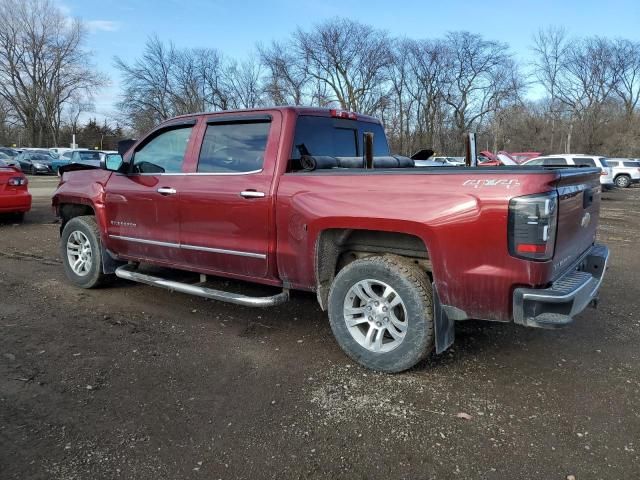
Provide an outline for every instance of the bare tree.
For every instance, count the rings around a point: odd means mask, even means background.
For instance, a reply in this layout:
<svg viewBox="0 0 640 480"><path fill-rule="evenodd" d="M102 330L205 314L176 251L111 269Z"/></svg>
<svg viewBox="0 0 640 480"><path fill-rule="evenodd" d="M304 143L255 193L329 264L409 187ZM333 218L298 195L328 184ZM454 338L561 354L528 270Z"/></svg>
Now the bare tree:
<svg viewBox="0 0 640 480"><path fill-rule="evenodd" d="M328 86L335 101L343 108L364 113L375 113L380 106L384 92L387 71L392 59L387 33L351 20L336 18L318 25L313 30L308 32L298 29L293 36L296 60L304 68L307 75Z"/></svg>
<svg viewBox="0 0 640 480"><path fill-rule="evenodd" d="M255 108L261 104L263 93L263 88L261 82L261 65L252 58L242 62L231 62L227 67L224 74L224 79L226 90L231 100L231 107L236 109L241 108Z"/></svg>
<svg viewBox="0 0 640 480"><path fill-rule="evenodd" d="M628 120L632 118L640 100L640 42L634 42L624 39L619 39L613 44L614 56L614 69L616 70L617 80L614 88L617 95L619 96L623 103L626 115Z"/></svg>
<svg viewBox="0 0 640 480"><path fill-rule="evenodd" d="M581 40L574 40L567 49L566 59L562 67L558 89L558 99L568 108L570 117L566 147L567 154L571 151L573 130L576 122L582 122L586 127L584 133L588 139L587 145L590 152L595 146L595 136L596 130L606 118L602 114L602 108L611 97L618 82L618 73L615 67L613 52L611 43L604 39L595 37Z"/></svg>
<svg viewBox="0 0 640 480"><path fill-rule="evenodd" d="M442 119L444 104L445 79L451 76L446 73L445 55L446 51L443 40L421 40L410 42L410 54L408 59L411 70L410 94L416 100L415 123L416 134L423 146L428 146L438 150L443 150L442 138L438 138L443 128Z"/></svg>
<svg viewBox="0 0 640 480"><path fill-rule="evenodd" d="M535 70L535 75L540 85L544 87L549 98L548 105L551 118L551 132L549 144L549 150L553 152L556 126L560 112L560 107L558 97L558 90L561 76L566 60L568 49L568 44L564 29L551 27L546 29L541 29L534 38L534 43L533 50L536 56L534 64Z"/></svg>
<svg viewBox="0 0 640 480"><path fill-rule="evenodd" d="M513 89L518 85L512 82L502 82L502 78L517 78L516 66L508 52L508 47L499 42L485 40L479 35L466 32L452 32L446 36L446 57L444 65L446 73L444 99L452 110L454 124L460 137L463 133L472 129L479 124L488 113L493 112L500 100L516 94Z"/></svg>
<svg viewBox="0 0 640 480"><path fill-rule="evenodd" d="M173 45L164 45L156 35L147 41L142 57L130 65L119 58L115 57L115 65L123 74L122 84L124 88L122 94L121 108L133 124L147 128L176 114L172 101L171 82L171 71L176 61L176 53Z"/></svg>
<svg viewBox="0 0 640 480"><path fill-rule="evenodd" d="M443 38L419 40L390 38L385 32L350 20L337 18L308 29L297 29L288 38L257 47L257 57L230 58L211 48L179 49L154 37L149 40L141 57L132 63L115 60L124 77L121 108L132 126L139 131L149 128L162 120L181 113L272 105L334 106L379 116L385 124L392 148L405 154L427 146L449 156L462 152L460 133L471 130L478 132L483 147L555 151L562 131L567 149L578 148L592 152L640 155L638 107L640 100L640 72L637 42L596 38L568 39L562 29L550 28L540 31L533 39L534 62L529 66L531 75L525 76L506 44L466 32L451 32ZM537 101L523 99L531 78L543 88L545 96Z"/></svg>
<svg viewBox="0 0 640 480"><path fill-rule="evenodd" d="M309 101L307 89L310 83L310 78L306 71L305 64L298 61L292 53L290 44L274 42L268 47L258 45L260 60L267 70L265 77L264 86L265 95L274 105L302 105Z"/></svg>
<svg viewBox="0 0 640 480"><path fill-rule="evenodd" d="M85 98L79 95L76 95L71 98L66 108L66 123L71 129L71 133L76 133L79 128L79 120L82 113L91 111L94 107L93 103L89 101Z"/></svg>
<svg viewBox="0 0 640 480"><path fill-rule="evenodd" d="M47 132L53 143L57 145L64 107L77 95L88 97L104 83L103 78L92 69L88 54L83 48L85 30L81 21L67 18L51 0L0 0L0 96L10 104L26 131L31 145L43 145Z"/></svg>

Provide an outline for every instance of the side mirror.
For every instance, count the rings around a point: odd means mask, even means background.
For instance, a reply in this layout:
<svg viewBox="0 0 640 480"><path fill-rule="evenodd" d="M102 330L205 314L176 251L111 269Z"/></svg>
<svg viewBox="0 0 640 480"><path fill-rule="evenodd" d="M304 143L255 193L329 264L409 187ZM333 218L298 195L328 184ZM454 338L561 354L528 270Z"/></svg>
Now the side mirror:
<svg viewBox="0 0 640 480"><path fill-rule="evenodd" d="M104 162L104 169L111 171L119 171L123 164L123 160L120 154L108 154Z"/></svg>

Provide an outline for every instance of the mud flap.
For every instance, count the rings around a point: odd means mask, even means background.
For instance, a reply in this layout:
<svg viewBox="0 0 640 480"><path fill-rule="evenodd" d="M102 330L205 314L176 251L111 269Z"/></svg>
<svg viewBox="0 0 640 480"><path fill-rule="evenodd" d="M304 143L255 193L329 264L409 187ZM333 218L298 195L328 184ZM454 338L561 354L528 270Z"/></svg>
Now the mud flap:
<svg viewBox="0 0 640 480"><path fill-rule="evenodd" d="M116 257L110 251L103 247L101 249L102 265L102 269L104 274L113 274L118 267L127 263L128 262L117 260Z"/></svg>
<svg viewBox="0 0 640 480"><path fill-rule="evenodd" d="M435 285L432 283L434 310L434 321L435 339L436 353L439 354L443 352L451 346L455 339L455 322L449 318L445 311L442 309Z"/></svg>

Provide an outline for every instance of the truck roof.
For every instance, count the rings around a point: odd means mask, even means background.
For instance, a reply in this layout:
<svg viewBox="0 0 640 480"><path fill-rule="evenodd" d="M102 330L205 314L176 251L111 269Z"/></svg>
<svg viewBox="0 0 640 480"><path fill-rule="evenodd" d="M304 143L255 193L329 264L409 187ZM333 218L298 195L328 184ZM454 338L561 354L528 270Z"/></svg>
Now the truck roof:
<svg viewBox="0 0 640 480"><path fill-rule="evenodd" d="M291 114L300 115L307 115L328 117L333 116L333 112L342 112L355 113L358 120L381 124L380 120L375 117L355 112L349 112L345 109L335 108L305 107L306 106L276 106L272 107L264 107L248 109L243 109L201 112L182 115L170 118L161 123L173 120L210 115L234 113L261 112L278 111Z"/></svg>

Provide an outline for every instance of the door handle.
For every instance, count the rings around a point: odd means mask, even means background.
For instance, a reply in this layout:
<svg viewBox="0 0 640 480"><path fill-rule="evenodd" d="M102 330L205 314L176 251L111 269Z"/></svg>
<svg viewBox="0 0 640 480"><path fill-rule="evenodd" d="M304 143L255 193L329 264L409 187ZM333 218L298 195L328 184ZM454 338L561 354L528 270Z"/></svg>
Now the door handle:
<svg viewBox="0 0 640 480"><path fill-rule="evenodd" d="M244 198L261 198L265 197L265 193L263 192L259 192L255 190L245 190L240 193L240 195Z"/></svg>
<svg viewBox="0 0 640 480"><path fill-rule="evenodd" d="M161 194L162 195L173 195L177 193L177 192L174 188L166 187L162 187L157 189L157 192Z"/></svg>

